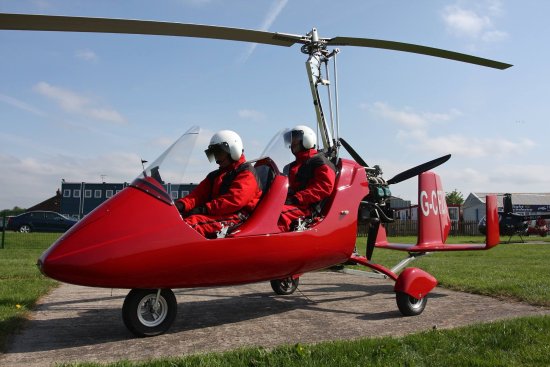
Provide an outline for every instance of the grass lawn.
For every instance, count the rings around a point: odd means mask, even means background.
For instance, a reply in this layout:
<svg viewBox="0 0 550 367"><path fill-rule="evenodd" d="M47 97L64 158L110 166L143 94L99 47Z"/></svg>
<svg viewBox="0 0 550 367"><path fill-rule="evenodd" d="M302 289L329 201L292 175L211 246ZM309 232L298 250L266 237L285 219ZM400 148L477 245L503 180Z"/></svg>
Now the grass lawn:
<svg viewBox="0 0 550 367"><path fill-rule="evenodd" d="M270 350L259 348L248 348L221 354L210 354L138 363L118 362L111 366L280 366L312 366L323 365L346 366L368 365L379 366L437 366L441 365L458 366L468 365L485 366L546 365L550 357L550 317L530 317L450 330L436 331L412 335L401 338L379 338L306 345L283 346ZM550 256L550 243L544 244L503 244L489 251L437 253L422 258L409 265L422 268L434 275L443 286L453 289L519 300L536 305L550 306L550 269L547 264ZM42 276L34 264L40 254L59 235L27 234L10 233L14 236L25 236L26 245L8 245L0 251L0 349L4 349L7 336L19 327L39 297L57 284ZM376 249L372 260L391 267L407 255L403 252ZM482 238L463 238L451 237L449 242L460 243L482 242ZM363 254L365 238L358 238L358 247ZM398 238L394 242L412 242L414 238ZM81 364L86 367L97 364Z"/></svg>
<svg viewBox="0 0 550 367"><path fill-rule="evenodd" d="M38 258L43 251L61 235L57 233L22 233L6 232L5 248L0 250L0 350L4 349L7 336L22 325L29 311L33 307L40 296L46 293L58 283L43 276L35 265Z"/></svg>
<svg viewBox="0 0 550 367"><path fill-rule="evenodd" d="M155 367L168 366L249 366L257 367L268 366L288 366L292 367L325 366L351 367L360 366L488 366L547 366L550 358L550 317L530 317L441 331L437 330L396 338L389 337L364 339L349 341L328 342L312 345L287 345L268 350L261 348L245 348L223 353L213 353L177 358L161 359L152 361L136 362L123 361L110 364L83 363L76 366L151 366Z"/></svg>

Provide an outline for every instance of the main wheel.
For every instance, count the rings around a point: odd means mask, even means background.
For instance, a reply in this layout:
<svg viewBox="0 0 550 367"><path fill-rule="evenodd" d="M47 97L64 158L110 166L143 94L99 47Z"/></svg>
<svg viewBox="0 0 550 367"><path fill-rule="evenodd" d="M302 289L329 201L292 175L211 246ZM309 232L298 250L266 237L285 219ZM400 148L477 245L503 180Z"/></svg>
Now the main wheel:
<svg viewBox="0 0 550 367"><path fill-rule="evenodd" d="M299 277L295 278L289 277L284 279L272 280L270 282L272 288L276 294L281 295L289 295L295 292L299 284Z"/></svg>
<svg viewBox="0 0 550 367"><path fill-rule="evenodd" d="M31 232L31 228L30 225L26 224L22 225L21 225L19 229L19 232L24 233L29 233Z"/></svg>
<svg viewBox="0 0 550 367"><path fill-rule="evenodd" d="M174 293L169 289L162 289L158 298L158 302L156 302L158 289L132 289L126 297L123 304L122 313L124 323L129 330L136 336L141 337L155 336L164 333L169 329L175 318L177 313L177 302Z"/></svg>
<svg viewBox="0 0 550 367"><path fill-rule="evenodd" d="M427 302L427 298L426 296L420 299L415 298L403 292L396 292L396 299L397 305L401 313L405 316L413 316L420 315L423 311L426 306Z"/></svg>

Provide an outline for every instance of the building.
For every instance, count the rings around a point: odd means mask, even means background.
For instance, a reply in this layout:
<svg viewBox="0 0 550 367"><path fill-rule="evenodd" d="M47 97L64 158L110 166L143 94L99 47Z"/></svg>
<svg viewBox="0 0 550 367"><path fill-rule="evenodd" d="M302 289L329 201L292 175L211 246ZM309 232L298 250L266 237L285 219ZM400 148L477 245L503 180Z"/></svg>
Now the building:
<svg viewBox="0 0 550 367"><path fill-rule="evenodd" d="M394 218L401 220L412 220L414 221L418 220L418 205L412 205L407 207L399 208L394 209ZM461 209L461 205L448 205L447 208L451 222L458 222L460 219Z"/></svg>
<svg viewBox="0 0 550 367"><path fill-rule="evenodd" d="M61 190L61 198L60 213L75 219L80 219L89 213L105 201L119 192L131 184L126 182L122 183L106 183L66 182L62 181ZM186 195L196 187L196 184L172 184L168 183L163 185L165 189L170 195L173 200Z"/></svg>
<svg viewBox="0 0 550 367"><path fill-rule="evenodd" d="M550 213L550 193L512 193L513 212L532 215L542 214L546 214ZM491 195L491 193L470 193L463 205L463 215L465 221L479 221L484 217L486 212L485 205L485 199L487 195ZM503 193L496 193L499 211L503 209Z"/></svg>
<svg viewBox="0 0 550 367"><path fill-rule="evenodd" d="M25 210L25 212L34 211L47 211L60 212L61 204L61 194L59 190L57 190L56 195L37 204Z"/></svg>

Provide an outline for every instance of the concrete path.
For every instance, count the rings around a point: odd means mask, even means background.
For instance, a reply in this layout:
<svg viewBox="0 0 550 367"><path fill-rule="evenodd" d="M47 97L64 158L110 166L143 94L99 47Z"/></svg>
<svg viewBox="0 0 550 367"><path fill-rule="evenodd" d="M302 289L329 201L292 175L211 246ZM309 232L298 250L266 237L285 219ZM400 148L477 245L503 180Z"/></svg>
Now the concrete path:
<svg viewBox="0 0 550 367"><path fill-rule="evenodd" d="M41 300L24 330L14 337L7 353L0 356L0 366L50 366L56 362L137 360L214 351L223 351L246 346L274 347L281 344L312 343L331 340L379 336L397 336L431 329L435 326L440 329L529 315L550 314L550 310L519 303L504 302L487 297L449 291L438 287L433 291L423 314L416 317L402 317L396 306L392 282L336 273L323 272L306 274L301 279L300 291L290 296L278 296L273 293L268 282L232 287L175 290L178 301L178 316L168 333L157 337L141 339L135 338L126 330L121 318L121 307L127 291L63 285Z"/></svg>

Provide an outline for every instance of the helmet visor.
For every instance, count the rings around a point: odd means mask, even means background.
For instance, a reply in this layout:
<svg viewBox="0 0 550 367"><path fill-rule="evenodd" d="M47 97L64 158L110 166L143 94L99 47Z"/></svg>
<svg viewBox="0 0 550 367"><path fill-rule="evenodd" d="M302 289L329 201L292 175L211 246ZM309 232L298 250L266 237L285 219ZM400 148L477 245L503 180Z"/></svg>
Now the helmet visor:
<svg viewBox="0 0 550 367"><path fill-rule="evenodd" d="M209 148L205 150L205 154L206 154L210 162L216 161L215 160L215 155L224 152L228 154L230 154L230 148L227 142L216 144L207 146Z"/></svg>
<svg viewBox="0 0 550 367"><path fill-rule="evenodd" d="M300 140L298 141L303 141L304 132L301 130L291 130L284 133L284 140L285 146L289 147L290 148L292 141L296 138Z"/></svg>

